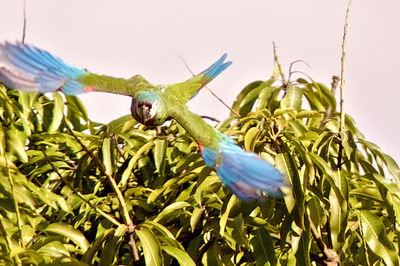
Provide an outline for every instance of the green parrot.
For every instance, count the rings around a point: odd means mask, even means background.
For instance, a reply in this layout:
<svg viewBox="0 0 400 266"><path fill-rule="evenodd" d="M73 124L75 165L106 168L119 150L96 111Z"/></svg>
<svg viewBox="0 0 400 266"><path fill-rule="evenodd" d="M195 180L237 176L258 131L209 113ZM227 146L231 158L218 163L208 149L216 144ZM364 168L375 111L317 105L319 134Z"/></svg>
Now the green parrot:
<svg viewBox="0 0 400 266"><path fill-rule="evenodd" d="M8 87L23 91L50 92L60 91L70 96L93 91L97 91L124 95L132 97L131 112L133 118L144 125L153 126L161 125L168 118L175 119L194 139L198 144L203 158L207 166L213 167L223 182L241 199L247 201L262 200L267 194L275 196L282 196L281 188L286 185L283 175L272 165L254 153L245 151L237 145L229 138L208 124L199 116L188 110L186 103L199 92L198 91L229 66L232 62L225 62L227 53L203 72L183 82L167 85L153 85L140 75L136 75L129 79L119 78L96 74L84 69L71 66L47 52L36 47L20 43L13 44L6 42L0 45L0 81Z"/></svg>

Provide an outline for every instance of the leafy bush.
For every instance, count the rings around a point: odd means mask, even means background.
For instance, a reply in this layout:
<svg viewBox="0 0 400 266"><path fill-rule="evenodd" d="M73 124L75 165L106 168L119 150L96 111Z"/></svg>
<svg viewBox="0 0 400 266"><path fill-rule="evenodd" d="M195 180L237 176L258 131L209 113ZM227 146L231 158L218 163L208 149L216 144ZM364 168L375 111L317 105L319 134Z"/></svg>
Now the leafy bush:
<svg viewBox="0 0 400 266"><path fill-rule="evenodd" d="M156 265L286 265L335 264L339 261L344 265L399 265L400 170L395 162L361 134L350 116L346 116L346 131L339 135L339 116L334 95L335 83L330 89L320 83L302 79L281 86L274 75L270 80L252 82L241 91L232 107L232 115L218 126L219 130L234 138L239 145L262 155L285 174L291 187L283 199L269 198L264 202L241 202L224 186L211 168L204 166L197 145L181 126L174 122L154 129L137 124L130 116L124 116L107 124L95 123L89 120L85 109L78 98L54 93L51 99L45 95L19 92L0 86L1 153L0 166L0 264L39 265L53 264L100 265L130 265L137 255L137 264Z"/></svg>

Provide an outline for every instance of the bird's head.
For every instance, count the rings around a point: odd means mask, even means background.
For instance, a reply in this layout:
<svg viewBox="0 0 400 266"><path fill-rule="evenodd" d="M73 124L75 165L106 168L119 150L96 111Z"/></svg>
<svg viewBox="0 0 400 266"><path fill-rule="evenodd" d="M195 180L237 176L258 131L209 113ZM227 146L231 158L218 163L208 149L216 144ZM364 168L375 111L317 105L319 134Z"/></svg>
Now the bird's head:
<svg viewBox="0 0 400 266"><path fill-rule="evenodd" d="M143 124L149 126L154 126L161 125L165 121L166 117L166 112L164 104L161 98L160 92L152 90L140 92L137 96L132 98L131 113L134 119Z"/></svg>

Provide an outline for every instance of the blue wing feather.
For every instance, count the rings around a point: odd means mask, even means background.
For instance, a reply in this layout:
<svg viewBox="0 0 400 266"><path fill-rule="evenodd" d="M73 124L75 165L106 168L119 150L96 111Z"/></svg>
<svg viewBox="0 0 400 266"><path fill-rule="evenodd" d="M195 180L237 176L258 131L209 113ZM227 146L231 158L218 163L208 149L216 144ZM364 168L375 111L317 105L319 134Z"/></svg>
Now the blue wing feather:
<svg viewBox="0 0 400 266"><path fill-rule="evenodd" d="M13 44L7 42L4 44L0 44L0 63L5 66L0 68L0 79L6 86L21 90L45 92L52 92L60 90L67 94L75 95L84 92L84 88L82 84L75 79L88 73L86 70L73 67L65 63L60 59L45 51L29 45L19 43Z"/></svg>

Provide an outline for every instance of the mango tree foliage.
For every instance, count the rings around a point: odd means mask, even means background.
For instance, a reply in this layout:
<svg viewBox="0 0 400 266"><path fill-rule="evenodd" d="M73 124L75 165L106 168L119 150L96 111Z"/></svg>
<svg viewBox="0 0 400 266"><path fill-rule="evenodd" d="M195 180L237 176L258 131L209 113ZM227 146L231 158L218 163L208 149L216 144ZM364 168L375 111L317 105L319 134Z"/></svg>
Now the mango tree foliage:
<svg viewBox="0 0 400 266"><path fill-rule="evenodd" d="M334 265L339 261L343 265L399 265L400 192L399 188L400 170L393 159L364 137L351 117L346 115L346 131L339 135L339 115L333 90L318 82L302 79L283 85L273 77L269 80L252 82L241 91L232 107L232 114L228 119L217 125L218 129L235 139L238 144L265 157L284 173L290 185L282 199L270 197L264 202L241 202L221 182L213 170L205 166L197 145L183 128L173 121L159 128L149 128L139 124L127 114L107 124L91 122L79 98L59 94L45 95L34 93L23 93L0 86L0 172L0 264L35 265L57 264L92 265L131 265L137 252L139 265ZM134 225L128 226L124 212L126 207ZM118 189L111 185L108 176L115 180Z"/></svg>

